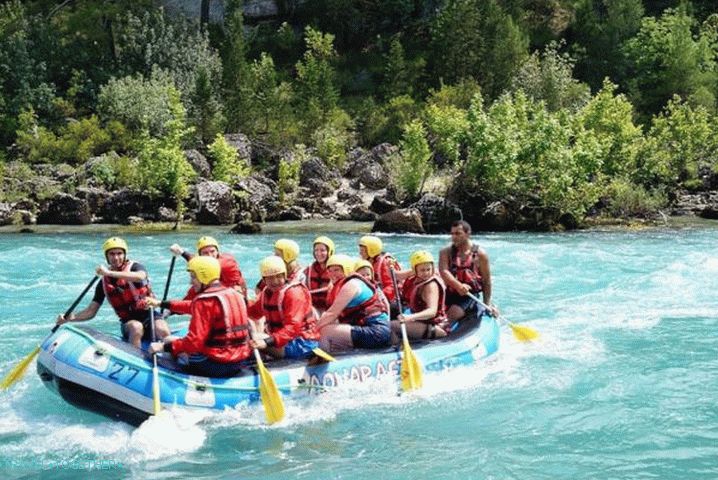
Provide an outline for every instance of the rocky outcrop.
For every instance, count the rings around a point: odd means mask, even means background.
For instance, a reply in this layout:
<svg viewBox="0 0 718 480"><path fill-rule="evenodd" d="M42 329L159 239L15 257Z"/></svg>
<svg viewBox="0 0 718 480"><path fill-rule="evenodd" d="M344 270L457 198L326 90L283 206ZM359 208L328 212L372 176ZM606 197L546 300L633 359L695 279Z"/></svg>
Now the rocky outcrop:
<svg viewBox="0 0 718 480"><path fill-rule="evenodd" d="M230 231L230 233L239 234L256 234L261 233L262 229L261 224L244 220L237 223Z"/></svg>
<svg viewBox="0 0 718 480"><path fill-rule="evenodd" d="M39 223L44 224L79 225L85 225L91 223L92 219L89 206L86 200L61 192L52 197L48 202L44 204L39 214L37 219Z"/></svg>
<svg viewBox="0 0 718 480"><path fill-rule="evenodd" d="M154 213L157 208L157 202L148 194L144 192L127 189L122 189L112 193L106 200L101 211L102 219L104 223L116 223L127 224L129 217L134 216L150 219L154 218Z"/></svg>
<svg viewBox="0 0 718 480"><path fill-rule="evenodd" d="M76 195L77 197L86 201L89 207L93 222L100 220L99 216L104 208L105 204L110 197L111 194L103 188L89 186L87 187L81 187L76 190Z"/></svg>
<svg viewBox="0 0 718 480"><path fill-rule="evenodd" d="M425 233L420 212L412 208L407 208L403 209L397 209L380 216L373 225L372 232L378 232L414 233Z"/></svg>
<svg viewBox="0 0 718 480"><path fill-rule="evenodd" d="M191 149L184 152L185 157L199 177L209 179L211 176L211 168L209 163L205 156L195 149Z"/></svg>
<svg viewBox="0 0 718 480"><path fill-rule="evenodd" d="M10 203L0 202L0 226L13 224L13 215L14 209Z"/></svg>
<svg viewBox="0 0 718 480"><path fill-rule="evenodd" d="M310 187L313 182L320 182L331 189L330 183L335 182L339 179L339 174L336 170L330 169L319 157L311 157L302 163L300 173L300 186L305 186Z"/></svg>
<svg viewBox="0 0 718 480"><path fill-rule="evenodd" d="M670 215L695 215L709 219L718 219L718 192L714 191L710 191L694 193L684 191L678 193L670 211Z"/></svg>
<svg viewBox="0 0 718 480"><path fill-rule="evenodd" d="M238 181L235 185L235 189L239 193L238 204L240 212L249 212L251 220L257 222L262 222L270 216L277 215L280 206L278 196L276 192L278 191L276 182L260 174L255 174Z"/></svg>
<svg viewBox="0 0 718 480"><path fill-rule="evenodd" d="M345 177L356 179L367 188L371 190L377 190L385 188L389 185L389 178L385 166L388 160L391 156L396 151L396 147L389 144L381 144L370 151L366 152L361 149L355 149L350 153L345 172Z"/></svg>
<svg viewBox="0 0 718 480"><path fill-rule="evenodd" d="M224 138L229 145L237 150L240 159L245 161L251 166L252 153L253 153L252 145L247 136L241 133L234 133L232 134L225 134Z"/></svg>
<svg viewBox="0 0 718 480"><path fill-rule="evenodd" d="M420 200L410 206L410 208L415 208L420 212L422 220L423 226L427 233L443 233L451 231L451 225L454 221L463 219L462 211L458 206L442 197L429 193L422 195Z"/></svg>
<svg viewBox="0 0 718 480"><path fill-rule="evenodd" d="M206 181L197 184L196 189L197 210L196 219L197 223L205 225L221 225L233 223L235 219L235 213L236 209L232 190L230 186L224 182L214 181Z"/></svg>
<svg viewBox="0 0 718 480"><path fill-rule="evenodd" d="M395 201L390 200L384 195L376 195L373 199L369 207L370 210L380 215L389 212L398 208L399 206Z"/></svg>

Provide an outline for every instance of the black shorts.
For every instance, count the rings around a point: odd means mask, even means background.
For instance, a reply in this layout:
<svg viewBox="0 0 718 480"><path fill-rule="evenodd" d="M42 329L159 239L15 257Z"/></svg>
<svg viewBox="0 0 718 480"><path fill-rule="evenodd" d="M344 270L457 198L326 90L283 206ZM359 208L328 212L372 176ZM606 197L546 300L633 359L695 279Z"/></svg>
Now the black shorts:
<svg viewBox="0 0 718 480"><path fill-rule="evenodd" d="M126 326L128 322L133 320L141 322L143 326L143 332L142 341L153 341L152 330L152 323L150 315L148 311L144 319L135 318L121 323L121 334L124 341L128 341L129 337ZM155 309L155 320L163 319L162 314Z"/></svg>
<svg viewBox="0 0 718 480"><path fill-rule="evenodd" d="M454 305L456 305L462 309L466 314L474 313L479 311L479 305L477 302L467 295L465 296L459 295L455 293L447 293L445 301L446 307L447 309ZM476 296L478 294L471 292Z"/></svg>

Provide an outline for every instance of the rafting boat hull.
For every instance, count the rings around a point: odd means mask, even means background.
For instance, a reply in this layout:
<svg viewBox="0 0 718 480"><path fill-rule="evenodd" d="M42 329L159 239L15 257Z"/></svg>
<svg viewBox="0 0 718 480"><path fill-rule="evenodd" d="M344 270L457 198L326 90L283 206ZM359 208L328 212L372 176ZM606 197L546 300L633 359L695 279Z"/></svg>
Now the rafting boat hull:
<svg viewBox="0 0 718 480"><path fill-rule="evenodd" d="M45 384L73 405L136 425L148 418L153 412L152 385L152 360L145 352L117 338L88 327L65 324L43 341L37 364L38 373ZM305 395L319 392L350 382L360 382L387 375L399 376L402 358L401 350L396 347L382 350L358 350L334 355L337 361L311 366L305 361L272 360L266 364L283 396ZM243 369L239 375L231 378L212 378L188 375L170 358L160 356L159 361L160 400L163 406L180 406L221 410L260 401L259 388L259 376L255 368ZM440 371L462 365L471 365L495 353L499 345L499 326L491 316L463 320L456 331L442 339L412 343L412 349L426 372Z"/></svg>

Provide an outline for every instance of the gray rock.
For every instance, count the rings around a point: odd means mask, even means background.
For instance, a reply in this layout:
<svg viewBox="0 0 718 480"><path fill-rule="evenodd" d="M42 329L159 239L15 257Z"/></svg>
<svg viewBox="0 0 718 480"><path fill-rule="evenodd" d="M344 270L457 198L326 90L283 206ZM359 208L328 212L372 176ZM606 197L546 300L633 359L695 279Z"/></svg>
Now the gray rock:
<svg viewBox="0 0 718 480"><path fill-rule="evenodd" d="M313 197L326 197L331 196L334 192L334 188L328 183L324 181L317 179L309 179L303 184L306 188L306 194Z"/></svg>
<svg viewBox="0 0 718 480"><path fill-rule="evenodd" d="M137 216L129 216L124 223L124 224L129 225L140 225L144 223L145 223L145 219L143 217Z"/></svg>
<svg viewBox="0 0 718 480"><path fill-rule="evenodd" d="M383 144L376 147L370 152L366 152L360 149L356 149L350 152L345 171L345 176L352 179L356 178L369 189L376 190L388 187L389 181L384 165L392 153L397 149L389 144Z"/></svg>
<svg viewBox="0 0 718 480"><path fill-rule="evenodd" d="M241 221L234 226L230 231L230 233L239 234L256 234L261 233L262 229L261 224L249 221Z"/></svg>
<svg viewBox="0 0 718 480"><path fill-rule="evenodd" d="M32 211L21 209L15 209L15 217L18 218L23 225L33 225L37 223L37 217Z"/></svg>
<svg viewBox="0 0 718 480"><path fill-rule="evenodd" d="M379 231L384 232L411 233L425 233L421 218L421 214L418 210L411 208L397 209L382 215L376 220L371 231L375 232Z"/></svg>
<svg viewBox="0 0 718 480"><path fill-rule="evenodd" d="M270 215L275 215L278 211L280 207L277 192L278 190L276 182L263 175L255 174L240 180L235 184L235 188L239 193L239 210L242 212L249 212L253 221L262 222Z"/></svg>
<svg viewBox="0 0 718 480"><path fill-rule="evenodd" d="M398 208L398 204L397 203L386 198L386 196L380 195L376 195L373 199L369 207L370 210L380 215L389 212Z"/></svg>
<svg viewBox="0 0 718 480"><path fill-rule="evenodd" d="M129 216L140 216L140 214L153 215L156 208L155 202L150 195L144 192L126 189L122 189L112 193L106 200L101 211L101 215L105 223L126 223Z"/></svg>
<svg viewBox="0 0 718 480"><path fill-rule="evenodd" d="M177 212L170 208L164 206L160 206L157 211L156 220L162 222L173 222L177 221Z"/></svg>
<svg viewBox="0 0 718 480"><path fill-rule="evenodd" d="M379 190L385 188L389 185L389 179L386 171L383 166L378 163L369 163L360 171L359 179L361 183L371 190Z"/></svg>
<svg viewBox="0 0 718 480"><path fill-rule="evenodd" d="M103 188L87 186L89 187L79 187L76 191L76 195L78 198L86 200L90 209L90 213L93 215L99 214L103 209L105 204L110 197L110 193Z"/></svg>
<svg viewBox="0 0 718 480"><path fill-rule="evenodd" d="M224 182L214 181L206 181L197 184L196 190L197 210L196 219L199 224L208 225L220 225L229 224L233 222L236 209L232 190L230 186Z"/></svg>
<svg viewBox="0 0 718 480"><path fill-rule="evenodd" d="M389 143L383 143L376 146L371 150L371 154L374 160L375 161L382 165L386 165L389 160L399 151L398 147L393 145Z"/></svg>
<svg viewBox="0 0 718 480"><path fill-rule="evenodd" d="M38 216L38 222L42 224L81 225L85 225L91 223L91 215L89 206L86 200L61 192L56 194L46 203L45 203Z"/></svg>
<svg viewBox="0 0 718 480"><path fill-rule="evenodd" d="M41 176L49 177L59 182L63 182L73 177L76 172L75 168L70 165L62 163L64 164L36 164L32 166L33 171L37 174Z"/></svg>
<svg viewBox="0 0 718 480"><path fill-rule="evenodd" d="M377 219L377 215L366 207L362 205L357 205L350 210L349 215L349 219L355 221L374 221Z"/></svg>
<svg viewBox="0 0 718 480"><path fill-rule="evenodd" d="M211 175L211 168L209 163L205 156L195 149L191 149L184 152L185 157L199 177L209 179Z"/></svg>
<svg viewBox="0 0 718 480"><path fill-rule="evenodd" d="M450 231L452 222L463 218L461 210L458 206L444 198L431 193L423 194L421 199L409 207L416 208L421 214L423 225L427 233L444 233Z"/></svg>
<svg viewBox="0 0 718 480"><path fill-rule="evenodd" d="M328 183L336 180L339 178L339 174L336 170L330 169L319 157L311 157L302 163L300 174L300 186L309 186L309 182L319 181L323 183Z"/></svg>
<svg viewBox="0 0 718 480"><path fill-rule="evenodd" d="M13 223L13 215L14 211L13 206L9 203L4 202L0 202L0 226L5 225L9 225Z"/></svg>
<svg viewBox="0 0 718 480"><path fill-rule="evenodd" d="M276 217L271 218L271 220L277 220L281 221L292 220L302 220L306 215L305 209L297 205L295 205L290 207L279 212Z"/></svg>
<svg viewBox="0 0 718 480"><path fill-rule="evenodd" d="M247 164L251 166L252 150L252 145L250 141L247 136L241 133L235 133L233 134L225 134L224 137L228 144L236 149L239 155L239 158L247 162Z"/></svg>

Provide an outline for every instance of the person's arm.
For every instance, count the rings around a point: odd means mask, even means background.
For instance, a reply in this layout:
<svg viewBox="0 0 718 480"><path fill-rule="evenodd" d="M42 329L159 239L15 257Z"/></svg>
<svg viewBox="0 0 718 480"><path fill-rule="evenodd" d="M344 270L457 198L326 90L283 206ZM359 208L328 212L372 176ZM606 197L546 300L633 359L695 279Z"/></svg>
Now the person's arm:
<svg viewBox="0 0 718 480"><path fill-rule="evenodd" d="M96 273L101 276L106 276L111 278L122 279L135 283L136 282L140 282L146 280L148 276L146 270L140 264L134 264L131 271L116 271L108 269L105 265L99 265L96 270Z"/></svg>
<svg viewBox="0 0 718 480"><path fill-rule="evenodd" d="M481 276L483 301L487 306L491 306L492 288L492 283L489 258L487 253L483 249L479 249L476 261L478 271Z"/></svg>
<svg viewBox="0 0 718 480"><path fill-rule="evenodd" d="M325 326L335 322L338 318L340 313L344 310L349 303L358 293L359 289L354 280L344 284L337 295L335 300L329 308L321 316L317 325L319 330Z"/></svg>
<svg viewBox="0 0 718 480"><path fill-rule="evenodd" d="M180 353L191 353L200 352L210 334L210 326L213 318L219 311L221 315L221 308L216 298L211 300L194 302L191 312L191 318L186 337L173 340L165 349L176 356Z"/></svg>
<svg viewBox="0 0 718 480"><path fill-rule="evenodd" d="M72 313L67 318L62 314L57 317L56 324L59 325L70 322L80 322L89 320L95 317L100 307L100 304L93 300L87 307L76 314Z"/></svg>
<svg viewBox="0 0 718 480"><path fill-rule="evenodd" d="M406 315L403 315L404 321L409 322L433 319L436 315L438 309L438 305L440 297L439 292L439 287L434 280L426 285L422 290L422 298L427 307L423 310Z"/></svg>
<svg viewBox="0 0 718 480"><path fill-rule="evenodd" d="M251 319L256 320L261 318L266 314L262 308L264 292L263 290L259 295L256 300L250 301L247 302L247 309L248 315Z"/></svg>
<svg viewBox="0 0 718 480"><path fill-rule="evenodd" d="M470 291L470 286L467 285L461 282L454 276L450 270L450 261L451 263L450 254L451 248L449 247L441 250L439 256L439 271L440 275L448 287L461 294L464 295Z"/></svg>
<svg viewBox="0 0 718 480"><path fill-rule="evenodd" d="M397 279L398 282L405 280L410 277L415 273L412 269L401 270L397 269L396 271L395 269L395 275Z"/></svg>

